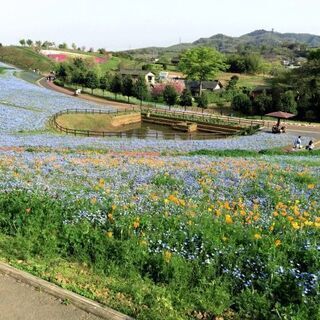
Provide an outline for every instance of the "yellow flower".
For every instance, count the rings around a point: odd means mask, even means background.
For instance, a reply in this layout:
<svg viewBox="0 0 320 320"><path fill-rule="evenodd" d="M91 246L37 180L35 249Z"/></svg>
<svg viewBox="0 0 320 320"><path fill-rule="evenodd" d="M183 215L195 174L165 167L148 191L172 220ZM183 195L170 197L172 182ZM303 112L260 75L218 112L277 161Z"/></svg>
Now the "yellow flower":
<svg viewBox="0 0 320 320"><path fill-rule="evenodd" d="M141 240L140 243L142 246L147 246L147 241L145 240Z"/></svg>
<svg viewBox="0 0 320 320"><path fill-rule="evenodd" d="M164 251L163 257L165 262L168 263L169 263L172 257L172 253L170 251L166 250L167 251Z"/></svg>
<svg viewBox="0 0 320 320"><path fill-rule="evenodd" d="M291 222L291 227L292 225L293 229L298 230L300 227L298 223L299 222Z"/></svg>
<svg viewBox="0 0 320 320"><path fill-rule="evenodd" d="M225 218L225 222L228 224L232 224L233 222L232 218L228 213Z"/></svg>
<svg viewBox="0 0 320 320"><path fill-rule="evenodd" d="M307 188L308 186L308 189L314 189L315 185L313 184L308 184Z"/></svg>
<svg viewBox="0 0 320 320"><path fill-rule="evenodd" d="M133 225L134 229L137 229L139 227L140 223L137 219L136 221L134 221Z"/></svg>
<svg viewBox="0 0 320 320"><path fill-rule="evenodd" d="M224 205L224 208L228 210L232 209L231 208L229 204L230 203L226 201Z"/></svg>
<svg viewBox="0 0 320 320"><path fill-rule="evenodd" d="M113 236L113 232L112 231L108 231L106 234L106 235L108 238L112 238Z"/></svg>
<svg viewBox="0 0 320 320"><path fill-rule="evenodd" d="M218 218L221 214L221 211L218 209L215 210L215 214Z"/></svg>
<svg viewBox="0 0 320 320"><path fill-rule="evenodd" d="M257 233L254 235L254 237L257 241L258 240L262 238L261 234Z"/></svg>
<svg viewBox="0 0 320 320"><path fill-rule="evenodd" d="M96 204L97 200L96 197L92 197L94 198L90 198L92 199L90 200L92 204Z"/></svg>
<svg viewBox="0 0 320 320"><path fill-rule="evenodd" d="M224 242L228 240L228 238L224 236L223 235L222 239Z"/></svg>
<svg viewBox="0 0 320 320"><path fill-rule="evenodd" d="M275 239L275 246L278 247L281 245L281 240L277 239L276 241Z"/></svg>

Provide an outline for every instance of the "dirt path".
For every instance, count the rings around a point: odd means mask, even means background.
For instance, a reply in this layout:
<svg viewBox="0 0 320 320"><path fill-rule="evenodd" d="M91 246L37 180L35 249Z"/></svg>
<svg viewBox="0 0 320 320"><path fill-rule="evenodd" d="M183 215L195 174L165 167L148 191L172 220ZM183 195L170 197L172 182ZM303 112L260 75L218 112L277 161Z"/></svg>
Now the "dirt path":
<svg viewBox="0 0 320 320"><path fill-rule="evenodd" d="M63 304L63 302L45 293L39 291L30 286L20 282L18 282L14 279L6 275L0 274L0 320L49 320L100 320L102 319L81 310L70 304Z"/></svg>
<svg viewBox="0 0 320 320"><path fill-rule="evenodd" d="M74 90L64 88L56 85L52 82L48 82L45 78L43 78L38 81L39 85L48 89L71 96L72 96L76 99L81 99L96 103L104 106L108 107L112 106L118 109L130 109L134 106L133 105L117 102L108 100L98 97L94 96L84 93L77 97L74 96Z"/></svg>

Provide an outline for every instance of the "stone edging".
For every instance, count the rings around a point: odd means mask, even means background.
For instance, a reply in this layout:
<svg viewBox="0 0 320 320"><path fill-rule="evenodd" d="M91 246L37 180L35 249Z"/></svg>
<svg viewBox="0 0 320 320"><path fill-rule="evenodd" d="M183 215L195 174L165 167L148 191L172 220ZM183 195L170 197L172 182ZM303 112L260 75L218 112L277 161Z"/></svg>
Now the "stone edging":
<svg viewBox="0 0 320 320"><path fill-rule="evenodd" d="M77 294L62 288L58 286L47 281L43 280L28 273L17 269L10 266L0 261L0 273L7 275L15 279L27 284L55 297L63 300L67 300L75 306L87 312L104 319L111 320L132 320L134 319L114 310L91 300L83 297Z"/></svg>

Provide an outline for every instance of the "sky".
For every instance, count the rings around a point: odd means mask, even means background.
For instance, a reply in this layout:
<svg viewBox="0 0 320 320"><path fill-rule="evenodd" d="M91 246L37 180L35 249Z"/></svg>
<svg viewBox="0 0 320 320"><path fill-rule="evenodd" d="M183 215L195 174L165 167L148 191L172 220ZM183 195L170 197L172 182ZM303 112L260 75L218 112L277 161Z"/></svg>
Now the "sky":
<svg viewBox="0 0 320 320"><path fill-rule="evenodd" d="M58 43L67 42L70 46L73 42L80 46L103 48L111 51L124 50L152 46L167 46L183 42L192 42L202 37L209 37L219 32L231 36L238 36L259 29L269 30L273 29L278 32L286 32L309 33L320 35L320 20L318 16L320 9L320 0L314 0L225 0L124 0L0 0L1 5L0 30L0 42L4 44L17 44L20 39L46 40Z"/></svg>

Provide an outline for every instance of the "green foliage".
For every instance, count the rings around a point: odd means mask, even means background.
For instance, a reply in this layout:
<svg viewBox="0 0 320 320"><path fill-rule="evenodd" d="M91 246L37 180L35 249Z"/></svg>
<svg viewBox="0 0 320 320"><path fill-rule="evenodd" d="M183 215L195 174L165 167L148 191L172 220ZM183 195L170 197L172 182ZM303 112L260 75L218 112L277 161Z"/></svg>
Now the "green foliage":
<svg viewBox="0 0 320 320"><path fill-rule="evenodd" d="M297 103L295 100L295 96L292 90L289 90L282 94L280 100L280 106L282 111L291 113L296 114L297 112Z"/></svg>
<svg viewBox="0 0 320 320"><path fill-rule="evenodd" d="M149 92L148 87L146 83L144 78L143 77L139 77L137 81L134 84L133 88L134 96L142 101L142 100L146 100L149 96Z"/></svg>
<svg viewBox="0 0 320 320"><path fill-rule="evenodd" d="M111 79L111 75L109 73L105 73L105 75L103 75L100 79L100 84L99 88L103 91L103 95L104 95L104 91L108 89L110 85Z"/></svg>
<svg viewBox="0 0 320 320"><path fill-rule="evenodd" d="M187 89L184 89L181 96L180 97L179 101L179 105L185 107L185 108L189 106L192 106L193 102L192 100L192 96L191 92Z"/></svg>
<svg viewBox="0 0 320 320"><path fill-rule="evenodd" d="M205 80L214 79L217 74L221 71L225 70L227 66L225 63L225 59L223 55L214 49L205 47L196 47L198 48L191 49L182 54L180 59L179 68L189 79L194 80L204 81Z"/></svg>
<svg viewBox="0 0 320 320"><path fill-rule="evenodd" d="M94 71L88 71L88 72L85 77L85 85L86 87L91 89L92 90L92 94L94 89L99 87L99 79L97 75Z"/></svg>
<svg viewBox="0 0 320 320"><path fill-rule="evenodd" d="M111 80L109 88L111 92L113 92L115 94L115 98L117 98L117 94L120 94L122 91L122 80L120 76L121 75L115 74Z"/></svg>
<svg viewBox="0 0 320 320"><path fill-rule="evenodd" d="M128 104L130 101L130 96L133 96L134 94L134 84L132 78L129 76L125 76L122 80L122 93L123 95L128 97Z"/></svg>
<svg viewBox="0 0 320 320"><path fill-rule="evenodd" d="M235 91L237 87L237 84L239 80L239 77L237 75L233 75L228 82L226 89L228 91Z"/></svg>
<svg viewBox="0 0 320 320"><path fill-rule="evenodd" d="M272 98L271 96L266 94L266 91L263 91L263 93L259 95L255 98L253 102L254 112L256 114L263 115L267 113L272 111Z"/></svg>
<svg viewBox="0 0 320 320"><path fill-rule="evenodd" d="M196 98L197 104L198 107L201 108L207 108L209 103L208 95L207 92L202 92L200 96Z"/></svg>
<svg viewBox="0 0 320 320"><path fill-rule="evenodd" d="M229 72L244 73L248 73L253 74L258 73L263 71L264 62L262 58L259 54L255 53L246 53L241 55L237 54L229 56L227 61L230 67L229 68Z"/></svg>
<svg viewBox="0 0 320 320"><path fill-rule="evenodd" d="M178 95L176 91L173 86L167 84L163 92L163 98L164 100L170 107L175 105L177 103Z"/></svg>
<svg viewBox="0 0 320 320"><path fill-rule="evenodd" d="M242 93L239 94L235 96L234 97L232 101L232 107L235 111L239 111L245 114L252 114L252 103L250 99L246 94Z"/></svg>

